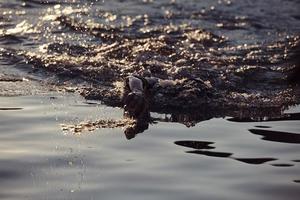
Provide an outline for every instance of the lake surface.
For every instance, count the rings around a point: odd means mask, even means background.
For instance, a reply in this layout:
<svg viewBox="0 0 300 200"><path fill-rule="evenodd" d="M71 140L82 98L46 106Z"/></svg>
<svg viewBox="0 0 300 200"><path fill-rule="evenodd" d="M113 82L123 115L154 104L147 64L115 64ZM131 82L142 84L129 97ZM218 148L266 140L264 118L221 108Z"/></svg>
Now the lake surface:
<svg viewBox="0 0 300 200"><path fill-rule="evenodd" d="M133 200L137 199L204 200L260 199L269 200L298 200L300 195L300 113L299 96L292 96L291 89L297 89L283 82L293 63L294 55L299 55L300 5L298 0L259 0L255 1L227 0L134 0L130 1L118 0L103 1L91 0L0 0L0 199L7 200L81 200L116 199ZM77 125L84 122L110 119L119 120L123 119L123 109L111 106L114 102L111 93L106 96L101 94L102 88L113 92L115 81L120 81L125 75L145 68L160 78L199 78L213 85L218 92L225 91L235 96L224 103L255 104L244 110L196 109L193 116L174 114L157 109L157 113L151 112L153 121L146 130L129 140L122 128L103 128L75 133L66 129L64 125ZM255 105L257 99L267 111ZM90 99L97 99L102 101L85 100L79 93Z"/></svg>
<svg viewBox="0 0 300 200"><path fill-rule="evenodd" d="M62 131L60 124L64 123L71 124L83 121L110 118L117 119L122 118L122 109L107 107L96 102L89 102L74 94L52 92L34 96L0 97L0 104L0 189L0 195L1 199L147 199L280 199L298 199L300 192L300 164L299 115L300 107L295 107L288 111L299 118L274 121L256 122L232 122L230 117L222 118L215 118L201 122L190 128L178 123L159 122L150 126L144 133L139 134L133 139L127 140L122 129L99 129L92 132L85 131L78 135Z"/></svg>

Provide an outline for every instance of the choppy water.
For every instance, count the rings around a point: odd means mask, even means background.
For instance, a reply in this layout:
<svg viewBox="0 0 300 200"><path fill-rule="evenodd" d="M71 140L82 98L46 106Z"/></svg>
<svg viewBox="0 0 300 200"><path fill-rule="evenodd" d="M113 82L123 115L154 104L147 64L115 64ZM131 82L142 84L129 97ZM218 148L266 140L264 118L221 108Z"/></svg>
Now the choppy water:
<svg viewBox="0 0 300 200"><path fill-rule="evenodd" d="M299 103L299 93L294 94L293 87L286 82L286 78L295 67L293 63L298 62L300 41L299 36L299 1L230 1L138 1L1 1L1 24L0 41L2 48L0 49L1 61L6 65L14 65L19 69L31 74L40 75L40 79L51 83L77 87L78 91L84 96L91 99L99 99L110 105L120 105L119 91L115 87L115 83L121 80L129 74L148 70L155 77L176 81L176 86L168 89L158 88L153 98L153 107L163 108L189 106L200 107L204 104L232 106L257 104L267 107L275 107ZM199 83L199 79L206 84Z"/></svg>
<svg viewBox="0 0 300 200"><path fill-rule="evenodd" d="M299 104L299 87L286 83L286 77L299 60L300 5L297 0L220 1L176 0L88 1L0 0L0 147L0 199L182 199L298 199L300 194L300 155L299 105L288 109L288 105ZM74 134L63 130L63 124L75 124L102 119L122 119L123 110L105 105L119 105L119 99L115 84L130 73L149 69L153 75L163 79L200 78L213 86L212 97L202 100L223 106L198 108L188 115L180 113L162 114L168 106L189 105L184 98L173 102L169 95L175 95L170 91L160 91L167 98L158 98L155 110L159 113L151 112L154 122L144 131L128 141L121 128L100 129ZM75 91L88 98L102 101L87 101L75 94L53 92L52 90ZM194 104L198 102L197 98L190 101Z"/></svg>

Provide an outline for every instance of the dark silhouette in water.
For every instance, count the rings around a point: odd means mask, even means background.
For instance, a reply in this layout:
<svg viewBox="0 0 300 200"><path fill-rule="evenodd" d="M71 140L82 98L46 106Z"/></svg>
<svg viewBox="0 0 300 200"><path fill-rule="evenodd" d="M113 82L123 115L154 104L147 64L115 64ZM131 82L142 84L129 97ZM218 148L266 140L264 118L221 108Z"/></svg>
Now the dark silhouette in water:
<svg viewBox="0 0 300 200"><path fill-rule="evenodd" d="M298 42L298 44L291 49L292 53L290 60L291 64L295 65L294 66L288 76L288 82L292 84L298 85L299 88L300 80L300 42Z"/></svg>
<svg viewBox="0 0 300 200"><path fill-rule="evenodd" d="M174 143L178 145L186 147L200 150L203 149L214 149L216 148L210 145L214 144L214 142L200 141L191 141L188 140L184 141L175 141Z"/></svg>
<svg viewBox="0 0 300 200"><path fill-rule="evenodd" d="M300 133L291 133L287 132L275 131L259 129L249 129L250 132L254 134L263 136L262 139L265 140L276 142L296 144L300 144Z"/></svg>
<svg viewBox="0 0 300 200"><path fill-rule="evenodd" d="M186 140L184 141L175 141L174 143L177 145L195 149L196 150L186 151L186 153L188 153L201 155L210 156L208 157L226 158L230 158L244 163L256 165L263 164L267 162L278 160L275 158L238 158L233 156L233 153L223 152L212 151L211 149L215 149L216 147L210 145L214 144L214 142L200 141L192 141Z"/></svg>
<svg viewBox="0 0 300 200"><path fill-rule="evenodd" d="M150 121L150 115L148 97L148 85L145 79L143 82L143 79L136 76L128 76L125 80L123 97L124 107L124 118L130 118L135 120L135 124L132 126L127 127L124 131L125 135L127 139L131 139L135 137L135 135L142 132L147 129L148 129Z"/></svg>

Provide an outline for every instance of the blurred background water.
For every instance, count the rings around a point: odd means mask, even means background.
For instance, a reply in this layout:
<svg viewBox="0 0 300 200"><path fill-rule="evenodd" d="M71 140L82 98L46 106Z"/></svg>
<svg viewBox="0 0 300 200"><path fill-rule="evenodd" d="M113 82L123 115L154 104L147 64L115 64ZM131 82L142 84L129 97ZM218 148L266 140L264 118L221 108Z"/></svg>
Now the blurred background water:
<svg viewBox="0 0 300 200"><path fill-rule="evenodd" d="M27 1L9 0L0 0L0 74L4 77L16 77L18 81L0 82L0 199L151 199L250 199L298 199L300 194L300 157L299 106L291 107L275 119L266 117L259 121L252 118L238 118L230 116L216 117L202 121L189 128L182 123L161 122L150 125L149 129L139 134L133 140L127 140L122 129L100 129L75 135L61 130L61 124L73 124L89 120L122 118L123 110L106 106L97 101L88 101L75 94L54 92L34 81L47 80L51 83L62 80L55 76L60 72L54 70L54 74L47 74L44 70L36 69L18 57L10 56L10 51L20 51L40 56L50 55L43 47L50 44L57 53L68 51L76 56L92 45L98 45L108 41L111 34L117 38L116 32L127 37L145 37L142 32L185 26L200 27L214 34L227 38L229 44L238 48L242 48L260 43L268 43L295 37L299 32L300 23L299 2L295 0L248 1L228 0L213 1L181 0L84 1L32 0ZM71 85L73 80L69 76L64 84ZM152 116L163 118L165 114L151 113ZM62 25L67 19L72 19L74 23ZM99 36L99 28L108 35ZM25 77L27 81L19 81L18 77ZM92 80L84 79L86 85ZM56 48L56 44L63 45Z"/></svg>

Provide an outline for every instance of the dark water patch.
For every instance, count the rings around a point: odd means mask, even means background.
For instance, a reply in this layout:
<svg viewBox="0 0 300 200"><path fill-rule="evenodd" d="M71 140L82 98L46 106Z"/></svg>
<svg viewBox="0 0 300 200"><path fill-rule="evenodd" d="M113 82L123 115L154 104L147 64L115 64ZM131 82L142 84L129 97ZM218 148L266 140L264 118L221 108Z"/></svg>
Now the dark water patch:
<svg viewBox="0 0 300 200"><path fill-rule="evenodd" d="M295 166L293 164L279 163L278 164L274 163L276 164L271 164L272 166L279 167L290 167Z"/></svg>
<svg viewBox="0 0 300 200"><path fill-rule="evenodd" d="M23 58L19 56L18 56L16 51L10 48L0 48L0 60L2 65L11 65L15 66L15 64L19 63L25 60L23 59L25 58Z"/></svg>
<svg viewBox="0 0 300 200"><path fill-rule="evenodd" d="M249 129L250 132L254 134L263 136L262 139L263 140L271 141L276 142L285 143L296 144L300 144L300 134L296 133L283 132L277 131L264 130L258 129Z"/></svg>
<svg viewBox="0 0 300 200"><path fill-rule="evenodd" d="M300 20L300 15L293 15L293 19L294 18L298 20Z"/></svg>
<svg viewBox="0 0 300 200"><path fill-rule="evenodd" d="M293 182L298 183L300 183L300 179L298 180L293 180Z"/></svg>
<svg viewBox="0 0 300 200"><path fill-rule="evenodd" d="M249 164L254 165L258 165L263 164L267 162L277 160L276 158L238 158L232 157L233 153L223 152L207 151L199 150L195 150L193 151L186 151L186 153L189 153L203 155L211 157L229 158L235 160L240 161L240 162Z"/></svg>
<svg viewBox="0 0 300 200"><path fill-rule="evenodd" d="M271 126L267 126L259 125L254 127L261 128L273 128Z"/></svg>
<svg viewBox="0 0 300 200"><path fill-rule="evenodd" d="M206 151L197 150L193 151L186 151L186 153L197 154L203 155L211 157L215 157L226 158L230 157L232 154L233 153L220 152L210 151Z"/></svg>
<svg viewBox="0 0 300 200"><path fill-rule="evenodd" d="M291 161L296 162L298 162L296 163L300 162L300 158L299 160L297 159Z"/></svg>
<svg viewBox="0 0 300 200"><path fill-rule="evenodd" d="M4 45L17 44L21 43L26 39L23 37L12 35L3 35L5 36L0 36L0 44Z"/></svg>
<svg viewBox="0 0 300 200"><path fill-rule="evenodd" d="M14 108L10 107L11 108L2 108L4 107L0 108L0 111L10 111L21 110L24 108L16 108L18 107Z"/></svg>
<svg viewBox="0 0 300 200"><path fill-rule="evenodd" d="M291 51L292 51L292 55L290 56L291 64L293 64L293 67L291 68L287 79L289 83L295 85L300 84L300 78L299 80L300 72L300 43L299 43L293 47Z"/></svg>
<svg viewBox="0 0 300 200"><path fill-rule="evenodd" d="M209 145L214 144L214 142L198 141L190 141L186 140L184 141L175 141L174 143L177 145L191 148L196 149L214 149L215 147Z"/></svg>
<svg viewBox="0 0 300 200"><path fill-rule="evenodd" d="M235 160L249 164L257 164L255 165L263 164L267 162L277 160L276 158L234 158Z"/></svg>
<svg viewBox="0 0 300 200"><path fill-rule="evenodd" d="M196 149L197 150L187 151L185 152L188 153L203 155L211 157L229 158L231 159L245 163L254 165L258 165L263 164L267 162L278 160L277 158L266 158L262 157L258 158L237 158L232 156L233 154L234 153L222 152L213 151L201 150L204 149L215 149L215 147L209 145L215 144L213 142L199 141L185 140L181 140L183 141L175 141L174 144L190 148Z"/></svg>
<svg viewBox="0 0 300 200"><path fill-rule="evenodd" d="M11 180L22 177L23 175L23 174L17 171L9 170L0 170L0 181L4 181Z"/></svg>
<svg viewBox="0 0 300 200"><path fill-rule="evenodd" d="M241 118L235 117L226 119L229 121L238 122L258 122L265 121L263 122L272 121L296 121L300 120L300 113L290 113L288 114L283 114L280 116L274 117L270 117L266 115L265 117L254 119L256 118Z"/></svg>

